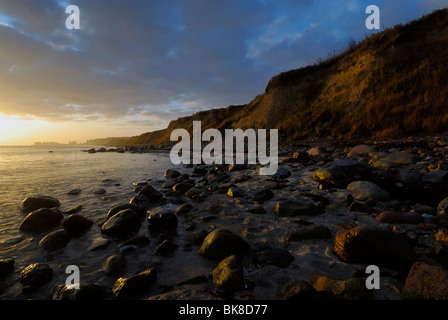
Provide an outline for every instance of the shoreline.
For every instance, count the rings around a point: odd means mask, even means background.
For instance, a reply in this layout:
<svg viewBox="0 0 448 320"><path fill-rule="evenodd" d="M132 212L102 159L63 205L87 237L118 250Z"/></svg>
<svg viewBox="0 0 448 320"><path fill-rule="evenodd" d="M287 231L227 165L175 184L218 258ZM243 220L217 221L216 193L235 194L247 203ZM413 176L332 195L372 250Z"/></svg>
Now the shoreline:
<svg viewBox="0 0 448 320"><path fill-rule="evenodd" d="M124 207L114 208L100 221L92 221L90 228L98 228L103 238L109 240L109 250L126 261L121 273L107 276L109 280L105 285L83 284L94 298L110 299L189 300L227 299L244 300L278 300L296 298L325 300L330 299L356 300L360 298L378 300L427 299L448 299L448 285L424 274L430 270L434 277L448 277L445 228L448 224L442 201L448 195L444 191L448 185L448 140L440 138L411 138L345 146L341 143L308 145L301 143L282 145L278 174L271 176L262 176L257 173L257 166L199 165L178 166L166 171L165 177L135 184L135 196L123 203ZM379 290L369 290L365 288L366 267L373 264L381 269L381 285ZM70 216L65 213L57 225L42 233L43 237L62 227L67 231L67 221ZM62 285L49 296L53 299L73 298ZM419 292L420 282L430 283L434 288ZM54 236L52 244L62 251L65 245ZM133 265L141 257L153 262ZM131 287L136 280L143 286ZM345 239L353 239L354 248ZM101 270L101 276L111 271ZM341 293L337 288L346 287ZM387 238L387 246L381 243ZM134 223L136 228L127 229Z"/></svg>

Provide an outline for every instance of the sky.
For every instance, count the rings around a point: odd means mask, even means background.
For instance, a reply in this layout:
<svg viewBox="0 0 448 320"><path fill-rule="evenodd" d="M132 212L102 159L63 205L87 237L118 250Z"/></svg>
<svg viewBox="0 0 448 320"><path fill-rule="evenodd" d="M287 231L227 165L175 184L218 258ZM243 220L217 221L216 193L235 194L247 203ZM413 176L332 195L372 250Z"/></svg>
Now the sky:
<svg viewBox="0 0 448 320"><path fill-rule="evenodd" d="M170 121L199 111L249 103L256 96L263 93L270 78L281 72L302 67L345 49L350 40L360 41L369 35L400 23L404 24L448 5L448 0L392 0L386 1L342 0L165 0L0 0L0 145L27 145L36 141L81 142L94 138L135 136L145 132L166 128ZM365 12L368 5L376 5L380 8L381 30L368 30L364 24L369 15ZM71 15L65 11L68 5L77 5L80 11L80 29L66 29L66 19Z"/></svg>

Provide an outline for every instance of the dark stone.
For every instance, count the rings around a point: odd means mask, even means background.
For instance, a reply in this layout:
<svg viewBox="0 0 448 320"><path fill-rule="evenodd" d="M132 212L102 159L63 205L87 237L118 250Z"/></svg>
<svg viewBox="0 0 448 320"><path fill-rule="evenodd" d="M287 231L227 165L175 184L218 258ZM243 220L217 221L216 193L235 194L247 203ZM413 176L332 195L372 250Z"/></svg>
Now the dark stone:
<svg viewBox="0 0 448 320"><path fill-rule="evenodd" d="M100 285L80 282L79 289L71 288L61 284L56 286L51 289L50 293L52 300L86 301L99 300L103 299L106 293L106 289Z"/></svg>
<svg viewBox="0 0 448 320"><path fill-rule="evenodd" d="M203 283L207 283L208 282L208 278L206 276L200 275L201 276L196 276L190 279L189 279L176 283L177 286L184 285L199 284Z"/></svg>
<svg viewBox="0 0 448 320"><path fill-rule="evenodd" d="M67 215L76 214L82 211L82 205L78 205L80 206L75 207L63 212L64 215Z"/></svg>
<svg viewBox="0 0 448 320"><path fill-rule="evenodd" d="M126 267L126 260L124 256L120 254L116 254L109 256L104 263L102 267L103 270L110 276L115 277L119 277L123 275L125 271Z"/></svg>
<svg viewBox="0 0 448 320"><path fill-rule="evenodd" d="M266 209L262 206L257 206L247 209L247 211L252 213L255 214L267 214L267 213Z"/></svg>
<svg viewBox="0 0 448 320"><path fill-rule="evenodd" d="M212 272L212 276L214 284L219 288L225 291L235 291L240 290L244 288L244 274L242 265L240 261L237 256L233 255L222 260L218 265Z"/></svg>
<svg viewBox="0 0 448 320"><path fill-rule="evenodd" d="M186 241L187 241L193 244L201 245L209 233L205 230L198 230L198 231L191 233L189 233L186 237Z"/></svg>
<svg viewBox="0 0 448 320"><path fill-rule="evenodd" d="M239 164L233 163L229 165L228 171L231 172L239 171L244 170L248 167L247 166L246 164Z"/></svg>
<svg viewBox="0 0 448 320"><path fill-rule="evenodd" d="M273 192L269 189L263 189L258 191L257 191L253 194L252 199L254 201L260 202L269 200L273 198L275 196Z"/></svg>
<svg viewBox="0 0 448 320"><path fill-rule="evenodd" d="M263 266L268 265L272 265L276 266L280 268L285 268L289 266L294 260L294 258L290 252L284 249L268 249L257 253L257 260L259 265Z"/></svg>
<svg viewBox="0 0 448 320"><path fill-rule="evenodd" d="M179 171L173 169L169 169L165 172L164 176L169 179L171 178L175 178L174 179L182 175L181 174Z"/></svg>
<svg viewBox="0 0 448 320"><path fill-rule="evenodd" d="M137 296L146 292L151 284L155 282L156 278L156 270L151 268L150 268L134 276L126 278L119 278L115 283L113 288L113 292L114 296L118 299L131 299Z"/></svg>
<svg viewBox="0 0 448 320"><path fill-rule="evenodd" d="M14 271L14 266L15 260L12 258L7 258L5 259L0 259L0 278L3 278L9 274Z"/></svg>
<svg viewBox="0 0 448 320"><path fill-rule="evenodd" d="M46 196L39 196L35 197L29 197L24 200L23 201L19 207L23 212L28 213L43 208L57 208L61 206L60 202L56 199L52 197Z"/></svg>
<svg viewBox="0 0 448 320"><path fill-rule="evenodd" d="M331 162L325 165L319 169L314 172L313 177L315 180L329 186L342 188L346 188L349 183L358 180L371 174L371 169L369 165L363 162L352 160L344 159Z"/></svg>
<svg viewBox="0 0 448 320"><path fill-rule="evenodd" d="M67 232L69 236L74 237L78 236L84 233L90 229L93 223L94 222L90 220L83 216L76 214L72 214L66 218L62 224L62 225Z"/></svg>
<svg viewBox="0 0 448 320"><path fill-rule="evenodd" d="M140 206L130 203L123 203L125 204L118 205L110 209L106 215L106 221L113 216L119 212L128 209L130 209L134 211L138 214L143 218L146 216L146 209Z"/></svg>
<svg viewBox="0 0 448 320"><path fill-rule="evenodd" d="M372 290L368 290L365 283L365 280L358 278L352 278L343 280L334 278L330 276L322 275L314 275L310 280L310 282L316 291L320 293L322 296L326 296L331 299L350 300L372 300Z"/></svg>
<svg viewBox="0 0 448 320"><path fill-rule="evenodd" d="M172 189L174 191L178 191L184 194L190 189L194 186L193 185L181 182L176 184L175 184Z"/></svg>
<svg viewBox="0 0 448 320"><path fill-rule="evenodd" d="M158 207L148 211L149 214L147 219L149 224L153 227L158 229L167 230L172 230L177 228L178 221L177 216L170 210L162 207Z"/></svg>
<svg viewBox="0 0 448 320"><path fill-rule="evenodd" d="M334 247L333 250L340 259L346 262L359 262L394 268L401 270L409 270L410 266L417 260L416 254L413 247L400 235L391 231L373 227L367 227L361 226L352 229L340 231L336 234Z"/></svg>
<svg viewBox="0 0 448 320"><path fill-rule="evenodd" d="M160 200L163 196L163 194L156 190L156 189L149 185L146 185L138 192L137 196L145 196L150 202L154 203Z"/></svg>
<svg viewBox="0 0 448 320"><path fill-rule="evenodd" d="M19 230L29 232L44 232L59 226L64 217L58 208L41 208L30 213L26 216L19 226Z"/></svg>
<svg viewBox="0 0 448 320"><path fill-rule="evenodd" d="M276 173L271 177L275 178L280 179L285 179L291 176L291 172L287 169L283 168L284 169L280 168L281 169L278 169Z"/></svg>
<svg viewBox="0 0 448 320"><path fill-rule="evenodd" d="M183 204L174 210L174 214L177 216L182 216L188 213L193 207L189 203L185 203Z"/></svg>
<svg viewBox="0 0 448 320"><path fill-rule="evenodd" d="M50 281L53 275L53 271L47 264L37 263L32 263L21 272L21 278L20 282L25 287L22 289L29 293L35 290L44 285Z"/></svg>
<svg viewBox="0 0 448 320"><path fill-rule="evenodd" d="M101 228L101 232L112 237L117 238L123 238L131 235L138 231L138 230L141 225L141 221L140 217L136 212L131 209L126 209L119 212L110 218L103 224Z"/></svg>
<svg viewBox="0 0 448 320"><path fill-rule="evenodd" d="M227 195L231 197L241 197L245 195L244 191L240 188L236 187L232 186L234 187L230 187L227 192Z"/></svg>
<svg viewBox="0 0 448 320"><path fill-rule="evenodd" d="M383 223L409 224L418 224L423 223L423 218L420 214L413 212L399 212L385 211L376 216L376 220Z"/></svg>
<svg viewBox="0 0 448 320"><path fill-rule="evenodd" d="M67 233L64 229L60 229L62 230L57 230L47 235L40 240L39 244L43 249L51 251L60 249L64 247L70 240L70 238Z"/></svg>
<svg viewBox="0 0 448 320"><path fill-rule="evenodd" d="M302 215L311 216L315 216L320 212L319 208L315 205L309 200L304 198L300 200L289 200L279 201L276 206L276 213L278 217L287 217L304 216Z"/></svg>
<svg viewBox="0 0 448 320"><path fill-rule="evenodd" d="M248 252L250 248L246 241L237 235L230 231L225 229L216 229L209 233L203 242L198 252L198 254L206 258L207 258L219 261L231 255L242 255Z"/></svg>

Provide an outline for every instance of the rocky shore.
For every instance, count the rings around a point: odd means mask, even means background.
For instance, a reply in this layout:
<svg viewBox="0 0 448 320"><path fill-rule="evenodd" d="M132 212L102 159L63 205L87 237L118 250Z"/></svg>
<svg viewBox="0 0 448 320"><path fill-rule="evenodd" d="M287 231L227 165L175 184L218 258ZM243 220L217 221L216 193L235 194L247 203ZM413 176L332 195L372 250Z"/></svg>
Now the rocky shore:
<svg viewBox="0 0 448 320"><path fill-rule="evenodd" d="M192 165L169 169L160 180L135 182L135 196L114 207L101 209L104 214L95 222L76 211L64 211L58 200L48 196L25 199L20 206L25 216L18 229L39 239L39 244L43 250L57 254L71 242L81 239L89 244L78 249L88 252L110 251L110 256L98 265L98 278L108 277L109 282L81 281L79 289L71 289L62 281L48 290L48 299L61 300L102 299L195 300L223 299L252 300L318 299L369 300L448 300L448 250L448 137L422 137L385 141L298 143L285 145L281 148L279 169L274 176L259 176L257 166L243 165ZM11 274L19 273L24 297L33 298L32 294L66 269L56 270L44 261L37 261L22 269L16 267L13 258L0 260L1 292L7 291L11 285ZM366 289L366 268L369 264L380 267L380 289ZM96 227L100 236L93 239L81 236Z"/></svg>

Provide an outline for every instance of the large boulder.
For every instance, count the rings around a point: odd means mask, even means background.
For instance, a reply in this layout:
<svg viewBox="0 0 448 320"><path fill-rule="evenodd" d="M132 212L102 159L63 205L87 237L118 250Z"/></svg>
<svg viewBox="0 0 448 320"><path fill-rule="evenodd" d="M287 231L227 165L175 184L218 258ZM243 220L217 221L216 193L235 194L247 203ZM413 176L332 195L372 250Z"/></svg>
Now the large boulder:
<svg viewBox="0 0 448 320"><path fill-rule="evenodd" d="M145 185L138 193L137 196L143 196L145 197L152 203L159 201L163 196L163 194L156 190L156 189L149 185Z"/></svg>
<svg viewBox="0 0 448 320"><path fill-rule="evenodd" d="M64 217L58 208L41 208L30 213L24 218L19 227L19 230L29 232L44 232L59 226Z"/></svg>
<svg viewBox="0 0 448 320"><path fill-rule="evenodd" d="M214 284L221 289L225 291L236 291L244 288L244 274L242 265L240 260L234 255L228 257L221 261L218 265L212 272L212 276Z"/></svg>
<svg viewBox="0 0 448 320"><path fill-rule="evenodd" d="M144 293L148 289L151 284L155 282L157 273L155 269L150 268L134 276L126 278L121 278L117 279L114 285L113 289L113 293L116 298L121 299L130 299L134 298L139 295Z"/></svg>
<svg viewBox="0 0 448 320"><path fill-rule="evenodd" d="M25 213L29 213L36 210L43 208L53 208L57 207L57 208L61 206L60 202L56 199L52 197L48 196L37 196L35 197L29 197L24 200L21 204L19 208Z"/></svg>
<svg viewBox="0 0 448 320"><path fill-rule="evenodd" d="M57 250L62 248L70 241L70 237L64 229L60 229L52 232L47 235L40 240L39 245L44 249L50 251Z"/></svg>
<svg viewBox="0 0 448 320"><path fill-rule="evenodd" d="M173 230L177 228L178 223L178 219L176 215L170 210L163 207L158 207L148 211L148 216L147 218L149 225L157 229L164 230Z"/></svg>
<svg viewBox="0 0 448 320"><path fill-rule="evenodd" d="M72 214L67 217L62 224L62 225L66 231L70 236L78 236L84 233L89 230L93 223L94 222L85 217L78 214Z"/></svg>
<svg viewBox="0 0 448 320"><path fill-rule="evenodd" d="M250 248L247 242L237 235L230 231L225 229L216 229L211 232L207 235L198 251L198 254L204 257L215 260L219 261L229 256L234 255L241 255L247 253L250 249Z"/></svg>
<svg viewBox="0 0 448 320"><path fill-rule="evenodd" d="M434 266L421 262L416 262L412 266L406 279L405 284L401 292L402 298L413 300L448 300L448 270L440 266Z"/></svg>
<svg viewBox="0 0 448 320"><path fill-rule="evenodd" d="M359 200L366 200L370 198L381 201L386 201L390 200L390 193L384 190L371 181L355 181L350 183L346 188L353 197Z"/></svg>
<svg viewBox="0 0 448 320"><path fill-rule="evenodd" d="M22 291L27 292L31 292L44 285L50 281L53 275L53 271L47 264L39 263L33 263L26 267L21 273L20 279L20 283L24 285Z"/></svg>
<svg viewBox="0 0 448 320"><path fill-rule="evenodd" d="M112 237L117 238L123 238L134 234L138 230L141 225L141 221L140 216L136 212L131 209L128 209L121 211L113 216L104 223L101 228L101 232Z"/></svg>
<svg viewBox="0 0 448 320"><path fill-rule="evenodd" d="M367 163L354 160L344 159L331 162L325 165L319 169L314 172L313 177L316 181L333 186L344 188L346 187L348 183L358 180L367 176L371 173L371 169Z"/></svg>
<svg viewBox="0 0 448 320"><path fill-rule="evenodd" d="M346 262L356 262L372 264L395 268L401 270L408 270L417 259L416 254L412 246L401 235L391 231L375 227L368 227L360 226L347 230L339 231L336 235L333 251L340 259Z"/></svg>
<svg viewBox="0 0 448 320"><path fill-rule="evenodd" d="M109 256L104 263L102 267L103 271L110 276L115 277L119 277L123 275L125 271L126 267L126 260L124 256L120 254L116 254Z"/></svg>

